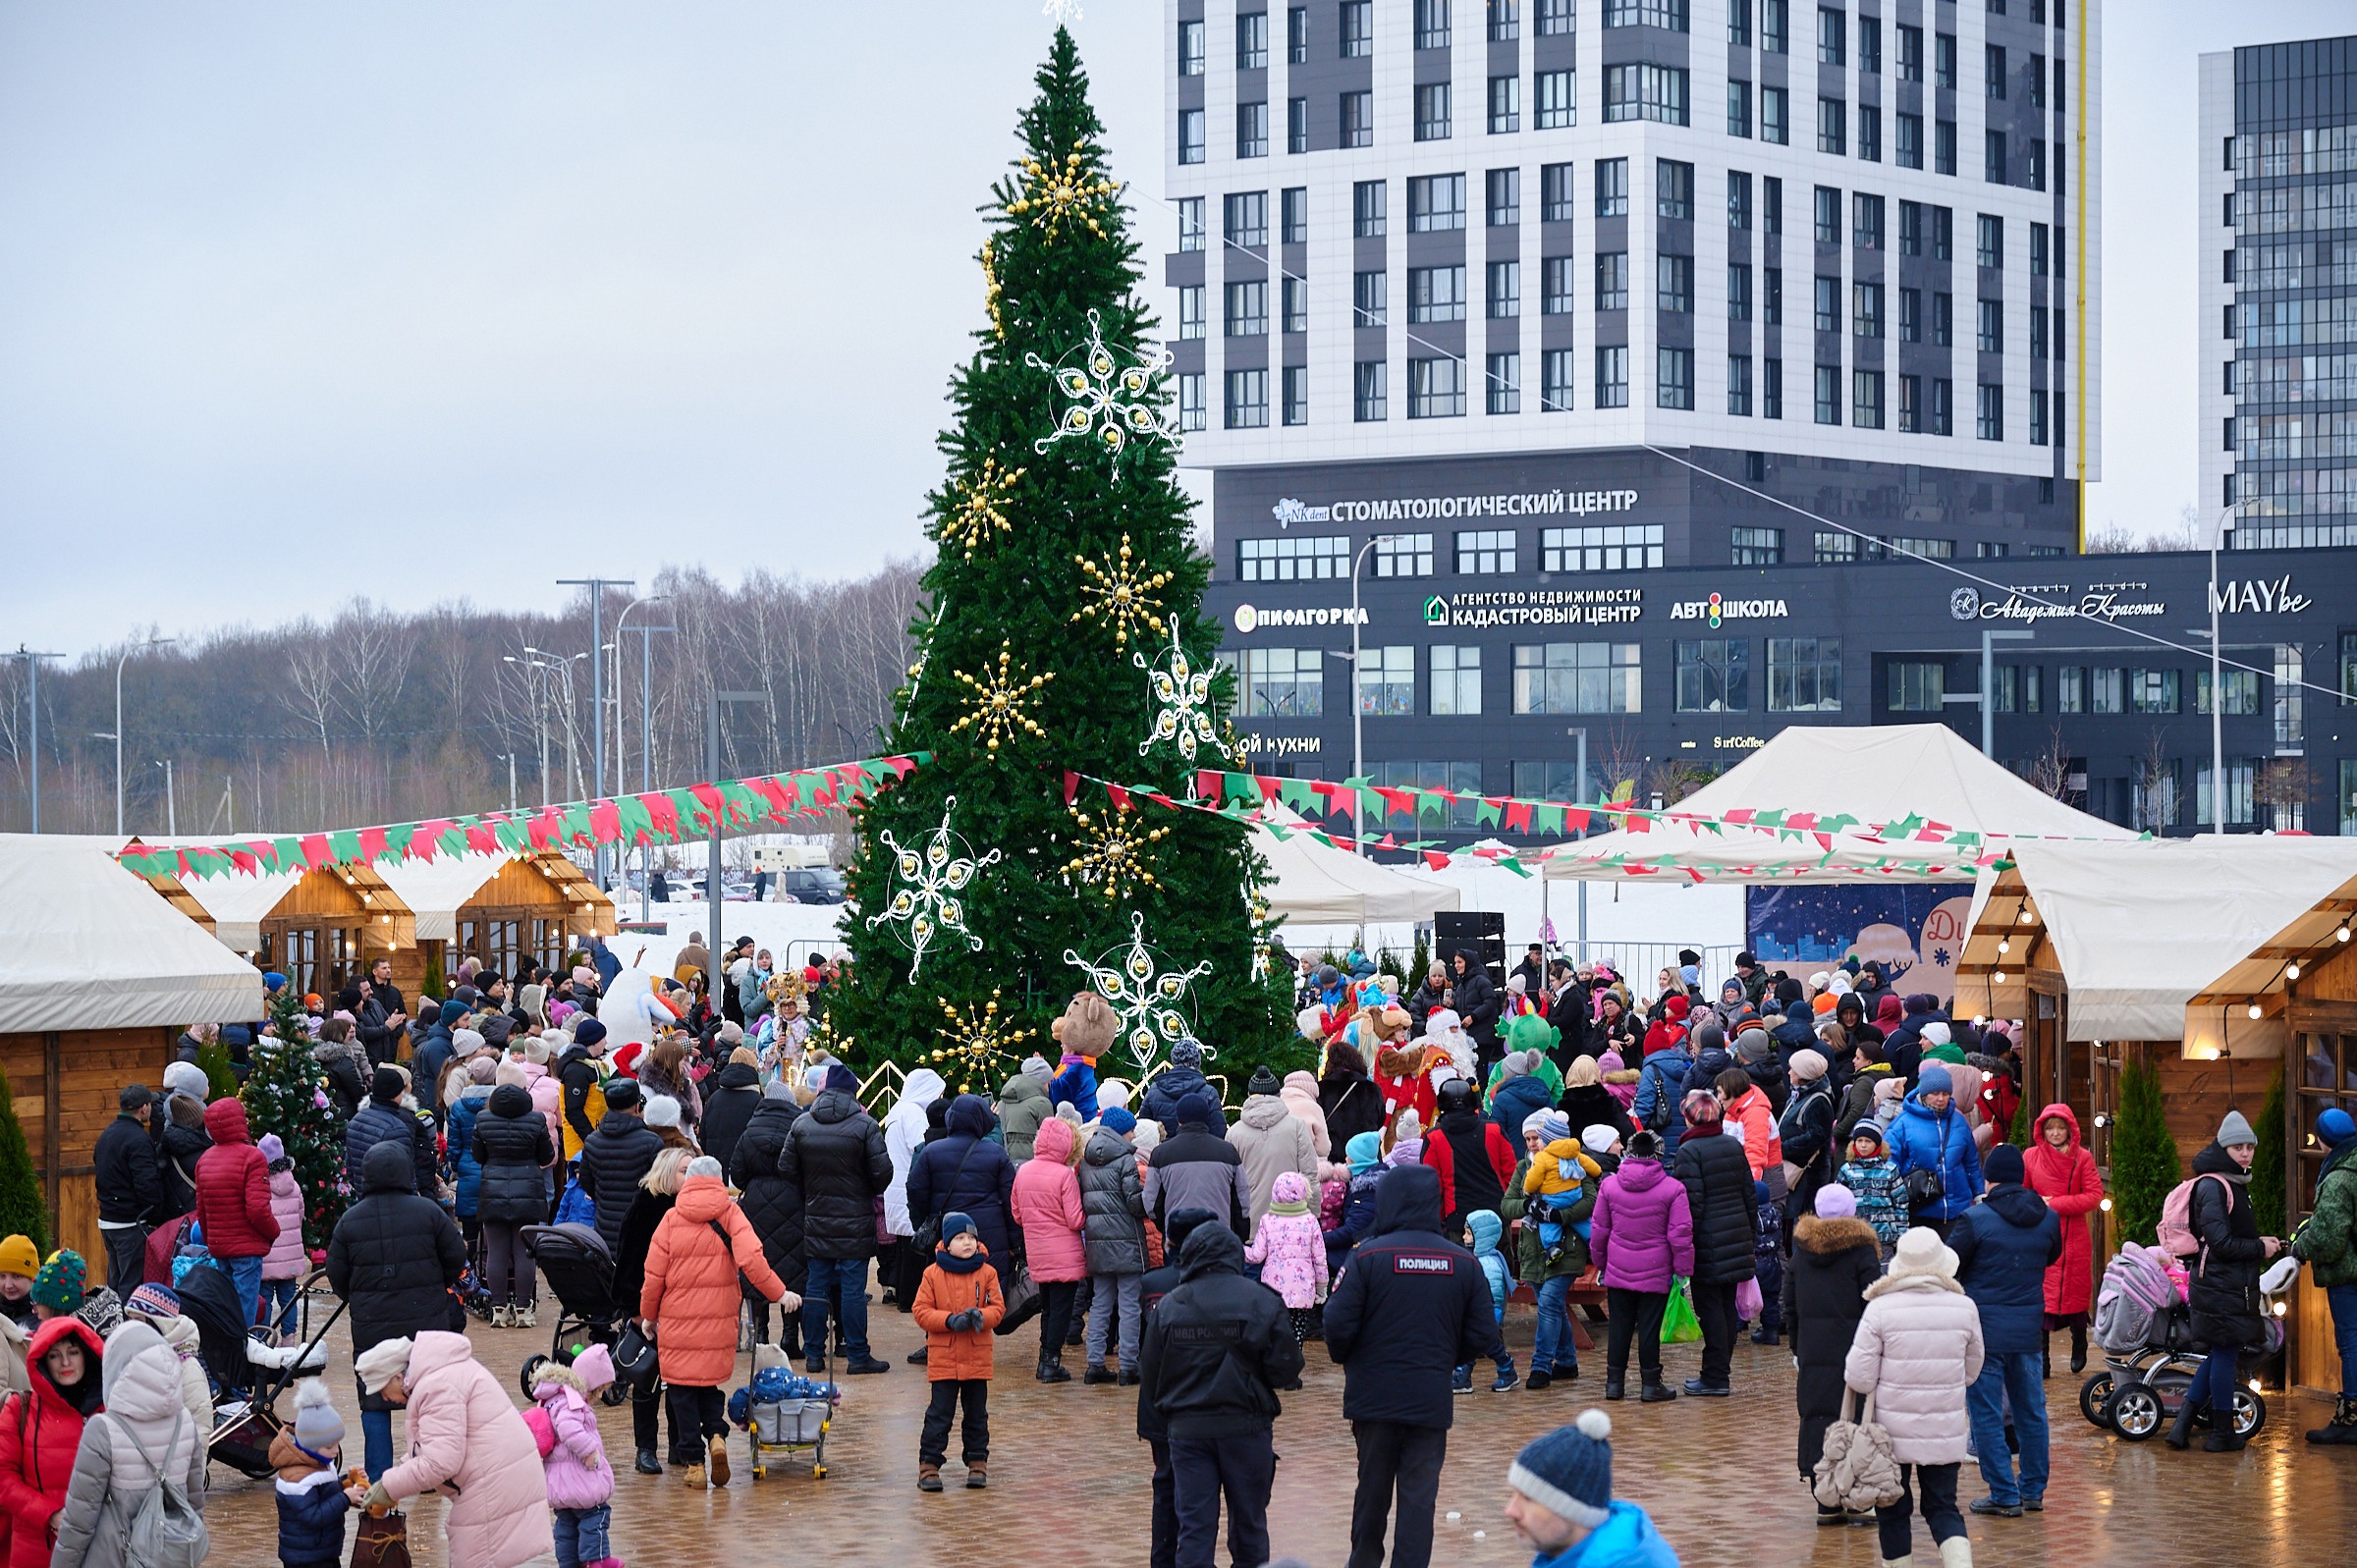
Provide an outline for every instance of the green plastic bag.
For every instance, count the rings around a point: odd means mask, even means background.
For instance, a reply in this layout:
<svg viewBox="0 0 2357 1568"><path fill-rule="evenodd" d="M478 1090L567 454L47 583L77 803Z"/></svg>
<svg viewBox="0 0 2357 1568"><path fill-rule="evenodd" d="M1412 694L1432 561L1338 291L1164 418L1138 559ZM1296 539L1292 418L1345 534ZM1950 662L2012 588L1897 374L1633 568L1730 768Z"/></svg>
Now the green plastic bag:
<svg viewBox="0 0 2357 1568"><path fill-rule="evenodd" d="M1664 1314L1660 1340L1665 1344L1679 1344L1695 1342L1703 1337L1699 1321L1690 1303L1686 1277L1675 1277Z"/></svg>

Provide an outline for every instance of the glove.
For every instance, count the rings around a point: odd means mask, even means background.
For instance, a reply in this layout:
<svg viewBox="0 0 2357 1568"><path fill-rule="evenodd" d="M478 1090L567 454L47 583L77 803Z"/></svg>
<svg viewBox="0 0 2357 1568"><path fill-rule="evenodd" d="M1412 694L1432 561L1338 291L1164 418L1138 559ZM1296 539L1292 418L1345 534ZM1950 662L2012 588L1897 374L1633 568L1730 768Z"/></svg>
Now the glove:
<svg viewBox="0 0 2357 1568"><path fill-rule="evenodd" d="M381 1517L392 1510L395 1500L381 1480L371 1483L368 1489L364 1506L368 1512Z"/></svg>
<svg viewBox="0 0 2357 1568"><path fill-rule="evenodd" d="M2288 1287L2298 1272L2299 1260L2286 1252L2262 1274L2260 1282L2262 1291L2270 1295L2281 1294Z"/></svg>
<svg viewBox="0 0 2357 1568"><path fill-rule="evenodd" d="M947 1320L947 1326L954 1332L972 1332L980 1328L980 1313L970 1309L950 1316Z"/></svg>

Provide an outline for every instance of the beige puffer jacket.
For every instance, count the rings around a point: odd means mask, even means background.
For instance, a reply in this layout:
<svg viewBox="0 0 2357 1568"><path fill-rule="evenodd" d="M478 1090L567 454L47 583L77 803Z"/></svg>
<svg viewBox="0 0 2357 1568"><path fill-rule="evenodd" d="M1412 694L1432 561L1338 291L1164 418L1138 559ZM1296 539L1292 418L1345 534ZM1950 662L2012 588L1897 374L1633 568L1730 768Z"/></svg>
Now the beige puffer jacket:
<svg viewBox="0 0 2357 1568"><path fill-rule="evenodd" d="M1867 1304L1845 1362L1844 1375L1848 1387L1876 1396L1876 1418L1891 1433L1893 1457L1901 1464L1954 1464L1965 1459L1969 1428L1965 1392L1983 1366L1984 1349L1978 1310L1954 1280L1921 1272L1888 1275L1866 1288Z"/></svg>

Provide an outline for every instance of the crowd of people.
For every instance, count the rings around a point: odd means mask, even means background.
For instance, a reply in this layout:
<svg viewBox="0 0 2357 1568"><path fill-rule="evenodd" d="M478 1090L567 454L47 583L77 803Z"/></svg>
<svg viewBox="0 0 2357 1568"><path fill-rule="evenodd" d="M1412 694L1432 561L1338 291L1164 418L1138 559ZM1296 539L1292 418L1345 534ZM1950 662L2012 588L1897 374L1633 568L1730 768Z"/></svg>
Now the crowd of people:
<svg viewBox="0 0 2357 1568"><path fill-rule="evenodd" d="M286 1563L338 1561L350 1512L366 1540L411 1496L441 1491L457 1568L506 1568L554 1549L563 1568L608 1568L615 1485L591 1401L627 1385L635 1472L701 1489L730 1481L728 1395L743 1334L815 1376L891 1374L869 1339L870 1297L914 1319L930 1396L915 1456L918 1490L943 1491L953 1425L965 1489L987 1487L996 1344L1034 1333L1033 1379L1135 1387L1135 1432L1153 1456L1152 1562L1208 1568L1223 1526L1233 1561L1266 1562L1277 1425L1315 1346L1340 1369L1359 1464L1348 1543L1352 1568L1427 1563L1454 1401L1477 1388L1541 1396L1581 1378L1574 1310L1602 1316L1601 1396L1654 1405L1731 1392L1740 1342L1789 1348L1796 1369L1796 1472L1814 1485L1829 1436L1870 1396L1899 1471L1895 1495L1865 1508L1816 1490L1819 1523L1875 1525L1886 1562L1907 1562L1919 1508L1946 1568L1971 1560L1957 1480L1970 1459L1987 1486L1968 1511L2005 1520L2043 1509L2054 1335L2076 1373L2087 1361L2099 1174L2066 1105L2037 1110L2025 1148L2009 1142L2021 1072L2010 1034L1891 990L1872 964L1779 976L1744 954L1712 1000L1691 952L1643 996L1610 968L1530 954L1501 986L1466 952L1434 966L1410 995L1358 959L1302 963L1298 1023L1319 1070L1254 1072L1232 1118L1192 1040L1140 1085L1099 1073L1117 1019L1093 992L1076 996L1055 1027L1057 1060L1034 1054L987 1098L912 1069L880 1118L809 1029L809 1003L835 977L777 969L746 941L716 960L698 943L652 982L599 946L567 975L468 966L413 1015L382 972L310 1014L322 1093L342 1100L348 1209L314 1257L283 1145L183 1060L158 1095L131 1085L95 1153L106 1281L75 1255L0 1239L0 1338L12 1349L17 1420L0 1413L0 1506L12 1562L106 1560L91 1513L170 1482L197 1507L214 1394L179 1296L192 1269L216 1270L259 1335L293 1334L299 1280L316 1265L349 1311L363 1456L347 1471L334 1397L310 1383L271 1447ZM2255 1135L2236 1112L2196 1162L2186 1207L2192 1327L2209 1354L2168 1437L2182 1448L2209 1408L2208 1450L2232 1450L2236 1357L2262 1344L2257 1274L2283 1243L2260 1234L2247 1185ZM1508 1513L1545 1564L1673 1564L1672 1546L1609 1482L1611 1418L1590 1409L1530 1444L1511 1471ZM589 1224L610 1256L624 1338L541 1367L522 1413L465 1336L469 1318L532 1326L541 1287L521 1231L553 1218ZM2336 1146L2299 1254L2351 1322L2357 1293L2357 1128L2337 1109L2319 1128ZM1526 1287L1537 1305L1527 1359L1506 1339L1507 1300ZM1700 1340L1698 1375L1672 1384L1662 1345ZM2320 1442L2357 1436L2357 1400L2346 1399Z"/></svg>

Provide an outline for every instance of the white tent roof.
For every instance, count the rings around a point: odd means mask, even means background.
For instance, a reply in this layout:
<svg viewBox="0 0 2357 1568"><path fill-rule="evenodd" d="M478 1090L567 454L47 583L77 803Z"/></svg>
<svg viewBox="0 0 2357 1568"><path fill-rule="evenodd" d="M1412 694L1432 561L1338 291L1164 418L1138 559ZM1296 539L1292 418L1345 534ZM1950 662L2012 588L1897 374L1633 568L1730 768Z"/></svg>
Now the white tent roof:
<svg viewBox="0 0 2357 1568"><path fill-rule="evenodd" d="M457 939L456 912L514 858L506 854L471 854L438 855L431 861L404 860L377 865L377 872L415 915L415 939L451 942Z"/></svg>
<svg viewBox="0 0 2357 1568"><path fill-rule="evenodd" d="M1945 724L1904 726L1786 728L1741 763L1672 808L1715 819L1736 810L1801 812L1855 818L1862 827L1914 817L2005 843L2036 838L2133 839L2136 835L2059 802L1984 756ZM1618 855L1697 873L1706 880L1822 883L1965 881L1974 875L1969 859L1935 843L1869 838L1862 832L1787 835L1729 828L1717 835L1663 821L1644 832L1617 831L1582 840L1546 861L1545 874L1554 878L1611 880L1630 877L1628 869L1600 863ZM1879 868L1877 861L1932 862L1938 870Z"/></svg>
<svg viewBox="0 0 2357 1568"><path fill-rule="evenodd" d="M0 835L0 1033L161 1027L257 1018L263 1008L260 973L165 901L144 880L122 868L96 839L54 841L43 836Z"/></svg>
<svg viewBox="0 0 2357 1568"><path fill-rule="evenodd" d="M1308 924L1350 924L1423 921L1437 911L1459 909L1463 898L1458 889L1404 875L1316 839L1306 831L1296 831L1281 838L1264 824L1253 824L1253 846L1267 859L1274 877L1265 890L1272 912Z"/></svg>
<svg viewBox="0 0 2357 1568"><path fill-rule="evenodd" d="M2189 1019L2186 1004L2357 875L2357 840L2340 838L2204 836L2143 842L2017 842L2011 853L2038 919L2049 935L2068 989L2068 1035L2079 1040L2181 1040L2198 1020ZM1978 929L1997 877L1989 872L1977 890L1968 963L1983 965ZM2204 1026L2218 1036L2216 1017Z"/></svg>

